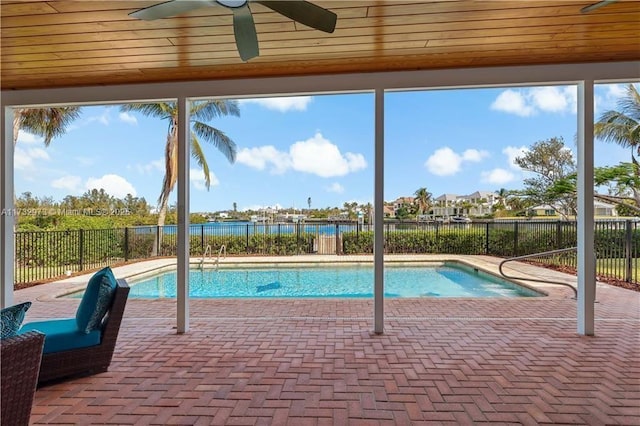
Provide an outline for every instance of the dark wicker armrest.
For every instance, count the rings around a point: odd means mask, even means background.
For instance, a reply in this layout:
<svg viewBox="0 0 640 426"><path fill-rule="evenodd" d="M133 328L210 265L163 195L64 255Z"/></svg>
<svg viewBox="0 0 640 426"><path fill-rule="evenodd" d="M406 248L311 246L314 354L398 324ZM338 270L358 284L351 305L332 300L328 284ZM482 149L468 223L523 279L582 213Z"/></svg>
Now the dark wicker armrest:
<svg viewBox="0 0 640 426"><path fill-rule="evenodd" d="M20 335L0 340L1 387L0 392L1 396L0 417L3 425L28 425L34 398L41 361L45 335L36 331L31 331Z"/></svg>

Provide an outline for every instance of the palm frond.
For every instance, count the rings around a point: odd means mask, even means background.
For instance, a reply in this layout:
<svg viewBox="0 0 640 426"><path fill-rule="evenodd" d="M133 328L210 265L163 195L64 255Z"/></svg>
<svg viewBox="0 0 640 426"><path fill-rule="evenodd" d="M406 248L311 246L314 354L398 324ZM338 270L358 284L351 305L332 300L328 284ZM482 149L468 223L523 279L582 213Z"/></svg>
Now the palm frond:
<svg viewBox="0 0 640 426"><path fill-rule="evenodd" d="M240 116L240 112L237 101L233 100L226 100L220 99L216 100L196 101L192 102L190 112L192 116L199 121L207 122L219 117L231 115L234 116Z"/></svg>
<svg viewBox="0 0 640 426"><path fill-rule="evenodd" d="M49 146L52 139L65 133L68 125L80 116L80 107L72 107L36 108L18 109L20 128L39 136L43 136L45 146Z"/></svg>
<svg viewBox="0 0 640 426"><path fill-rule="evenodd" d="M120 107L121 111L126 112L138 112L149 117L155 117L163 119L167 119L173 115L177 115L177 109L174 102L156 102L154 103L135 103L125 104Z"/></svg>
<svg viewBox="0 0 640 426"><path fill-rule="evenodd" d="M202 170L204 174L205 184L207 191L210 187L211 182L210 175L210 170L204 153L197 137L192 133L191 140L191 154L192 158L196 160L197 164L199 165Z"/></svg>
<svg viewBox="0 0 640 426"><path fill-rule="evenodd" d="M213 144L227 159L232 164L235 160L237 149L235 142L228 137L225 133L213 127L198 121L193 123L192 130L198 137L207 142Z"/></svg>

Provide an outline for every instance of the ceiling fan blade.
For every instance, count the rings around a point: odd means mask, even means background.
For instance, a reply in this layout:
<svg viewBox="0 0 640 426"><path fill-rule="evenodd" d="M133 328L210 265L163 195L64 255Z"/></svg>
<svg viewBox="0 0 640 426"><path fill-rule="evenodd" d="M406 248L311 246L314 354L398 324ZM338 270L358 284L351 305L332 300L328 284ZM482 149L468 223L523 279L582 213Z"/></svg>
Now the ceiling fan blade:
<svg viewBox="0 0 640 426"><path fill-rule="evenodd" d="M337 15L333 12L303 0L276 1L268 0L257 0L256 2L261 4L289 18L305 25L331 34L335 29L337 19Z"/></svg>
<svg viewBox="0 0 640 426"><path fill-rule="evenodd" d="M142 20L153 20L175 16L201 7L212 4L212 0L171 0L141 9L131 13L128 15Z"/></svg>
<svg viewBox="0 0 640 426"><path fill-rule="evenodd" d="M588 13L599 8L603 7L616 2L618 0L603 0L585 7L581 9L581 13Z"/></svg>
<svg viewBox="0 0 640 426"><path fill-rule="evenodd" d="M245 62L254 57L259 56L259 51L257 35L254 21L250 10L247 4L246 4L241 7L233 8L233 22L234 32L237 48L241 58Z"/></svg>

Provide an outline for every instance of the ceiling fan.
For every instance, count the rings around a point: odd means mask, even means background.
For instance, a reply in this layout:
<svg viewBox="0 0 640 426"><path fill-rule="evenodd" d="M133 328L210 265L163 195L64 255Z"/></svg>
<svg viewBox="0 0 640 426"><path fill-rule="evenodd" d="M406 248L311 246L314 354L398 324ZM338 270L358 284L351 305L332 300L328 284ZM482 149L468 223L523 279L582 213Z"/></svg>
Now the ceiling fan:
<svg viewBox="0 0 640 426"><path fill-rule="evenodd" d="M592 11L608 5L616 2L618 0L602 0L582 8L580 11L582 12L580 13L588 13Z"/></svg>
<svg viewBox="0 0 640 426"><path fill-rule="evenodd" d="M206 6L221 6L230 9L233 13L233 24L235 39L238 51L242 60L246 61L259 55L258 40L254 21L249 6L249 2L258 3L286 17L310 27L329 33L334 31L338 15L314 4L303 0L218 0L171 0L138 10L129 14L135 18L145 20L152 20L171 17Z"/></svg>

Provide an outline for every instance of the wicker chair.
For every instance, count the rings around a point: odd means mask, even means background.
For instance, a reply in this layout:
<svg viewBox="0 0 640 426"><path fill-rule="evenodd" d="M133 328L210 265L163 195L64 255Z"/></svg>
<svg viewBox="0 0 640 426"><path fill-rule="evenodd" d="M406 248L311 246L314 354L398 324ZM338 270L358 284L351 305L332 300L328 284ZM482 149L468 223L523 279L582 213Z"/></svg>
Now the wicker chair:
<svg viewBox="0 0 640 426"><path fill-rule="evenodd" d="M101 343L98 345L58 352L43 354L38 382L39 386L49 382L56 381L73 376L86 376L107 371L111 362L124 311L130 289L125 280L119 279L112 304L102 323Z"/></svg>
<svg viewBox="0 0 640 426"><path fill-rule="evenodd" d="M45 335L36 331L32 331L0 340L1 388L0 420L2 426L17 426L28 425L36 388L41 361Z"/></svg>

